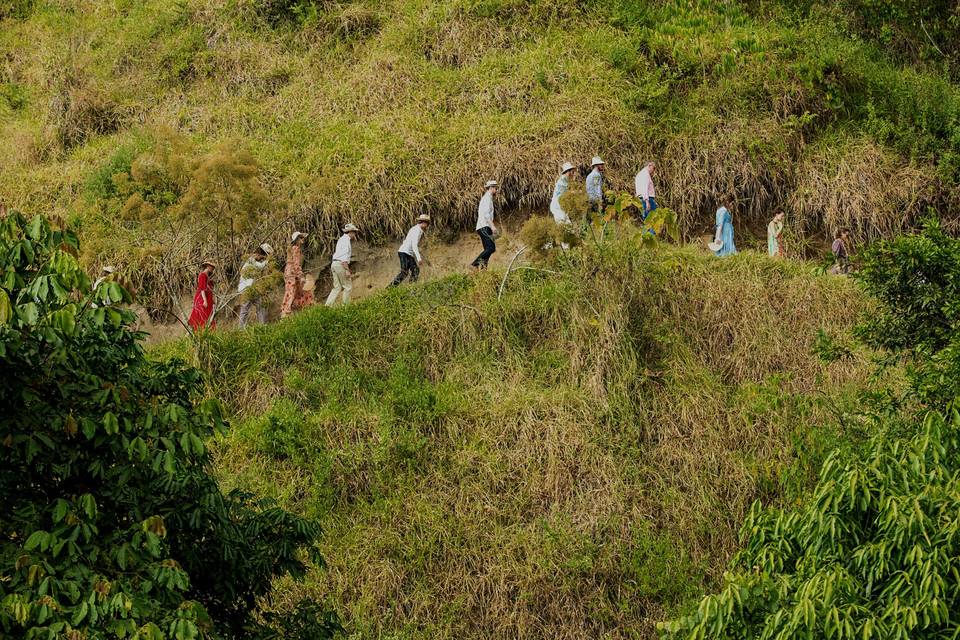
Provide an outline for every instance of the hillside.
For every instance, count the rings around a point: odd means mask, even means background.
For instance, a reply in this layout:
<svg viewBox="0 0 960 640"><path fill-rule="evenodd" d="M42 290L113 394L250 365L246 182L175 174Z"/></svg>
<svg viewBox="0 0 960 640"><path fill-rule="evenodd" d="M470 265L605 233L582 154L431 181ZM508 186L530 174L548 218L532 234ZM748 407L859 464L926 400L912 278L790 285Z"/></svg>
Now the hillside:
<svg viewBox="0 0 960 640"><path fill-rule="evenodd" d="M655 1L387 0L149 0L145 1L17 0L0 5L0 193L8 206L60 214L82 226L87 261L129 264L142 293L153 294L161 282L192 282L190 262L215 254L230 270L251 239L277 241L295 225L316 230L313 251L325 251L335 228L351 218L376 242L394 240L417 212L431 212L442 230L470 228L483 179L496 176L504 185L502 209L543 210L561 161L584 163L596 152L607 158L612 186L626 189L643 159L659 160L661 201L676 210L686 234L708 227L718 201L733 206L740 227L757 226L779 207L787 211L796 237L848 224L862 237L901 229L929 206L956 202L958 94L952 79L958 40L949 2L659 0Z"/></svg>
<svg viewBox="0 0 960 640"><path fill-rule="evenodd" d="M199 354L212 388L235 414L230 432L216 444L218 473L225 489L239 487L276 499L299 514L320 518L327 569L315 569L302 586L280 581L273 599L280 607L307 595L337 610L355 638L653 638L654 626L717 583L737 545L737 531L753 500L788 504L810 487L825 453L859 438L858 425L833 419L865 384L870 367L864 353L826 366L811 353L817 328L843 335L868 304L847 279L811 275L805 267L749 255L721 261L674 249L637 250L632 233L607 246L565 254L542 268L513 272L499 301L500 273L458 276L378 295L345 309L313 308L283 322L243 332L217 332L204 341ZM182 343L158 347L160 355L187 347Z"/></svg>

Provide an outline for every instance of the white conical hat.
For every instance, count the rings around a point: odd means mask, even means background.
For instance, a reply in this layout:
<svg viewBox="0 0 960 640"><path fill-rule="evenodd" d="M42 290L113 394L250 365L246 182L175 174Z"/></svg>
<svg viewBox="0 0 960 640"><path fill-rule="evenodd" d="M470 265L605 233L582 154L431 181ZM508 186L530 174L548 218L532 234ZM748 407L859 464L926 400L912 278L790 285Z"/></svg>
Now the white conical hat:
<svg viewBox="0 0 960 640"><path fill-rule="evenodd" d="M359 232L359 229L355 225L351 223L347 223L343 228L343 233L355 232Z"/></svg>
<svg viewBox="0 0 960 640"><path fill-rule="evenodd" d="M267 243L263 243L258 247L267 255L272 255L274 251L271 245Z"/></svg>
<svg viewBox="0 0 960 640"><path fill-rule="evenodd" d="M591 163L591 167L593 167L599 165L603 165L605 164L603 160L598 156L594 156Z"/></svg>
<svg viewBox="0 0 960 640"><path fill-rule="evenodd" d="M560 174L568 173L567 172L574 169L575 167L572 163L568 162L565 162L562 166Z"/></svg>
<svg viewBox="0 0 960 640"><path fill-rule="evenodd" d="M303 232L297 231L296 231L292 234L291 239L291 243L293 243L297 241L300 237L304 237L304 238L308 236L308 234Z"/></svg>
<svg viewBox="0 0 960 640"><path fill-rule="evenodd" d="M490 187L499 186L497 181L495 180L490 180L486 182L485 187L485 188L489 189Z"/></svg>

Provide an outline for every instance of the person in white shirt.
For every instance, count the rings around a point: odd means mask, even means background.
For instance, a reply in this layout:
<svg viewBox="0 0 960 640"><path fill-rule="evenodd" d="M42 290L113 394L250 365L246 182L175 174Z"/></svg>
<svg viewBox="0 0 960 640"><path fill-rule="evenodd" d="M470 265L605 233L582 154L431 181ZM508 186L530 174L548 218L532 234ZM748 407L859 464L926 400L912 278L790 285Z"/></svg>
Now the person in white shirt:
<svg viewBox="0 0 960 640"><path fill-rule="evenodd" d="M421 214L417 219L417 224L410 228L398 251L401 270L389 286L398 286L409 276L411 282L415 282L419 279L420 266L423 262L419 249L419 244L423 234L430 224L431 220L429 215Z"/></svg>
<svg viewBox="0 0 960 640"><path fill-rule="evenodd" d="M479 270L486 268L490 258L496 250L495 237L497 229L494 223L495 213L493 199L498 191L498 182L491 180L485 184L485 192L479 203L476 230L481 239L483 250L473 262L472 266Z"/></svg>
<svg viewBox="0 0 960 640"><path fill-rule="evenodd" d="M358 228L352 224L348 223L343 227L343 235L338 239L332 259L331 270L333 283L333 287L326 301L326 306L333 306L342 292L343 304L349 304L352 287L352 274L350 267L352 260L352 241L356 239Z"/></svg>
<svg viewBox="0 0 960 640"><path fill-rule="evenodd" d="M645 166L637 175L635 179L636 196L643 199L643 218L645 220L649 213L657 208L655 196L655 188L653 182L652 177L655 172L656 166L653 161L648 161Z"/></svg>
<svg viewBox="0 0 960 640"><path fill-rule="evenodd" d="M550 211L554 218L556 224L571 224L571 220L563 208L560 201L569 189L569 181L575 171L575 166L569 162L565 162L561 169L561 173L556 182L550 205Z"/></svg>
<svg viewBox="0 0 960 640"><path fill-rule="evenodd" d="M273 253L272 246L264 242L254 252L241 268L237 291L241 294L247 291L246 295L242 296L242 301L240 305L238 327L246 328L251 309L255 306L257 310L257 319L260 324L265 324L267 320L267 305L256 295L250 292L256 292L256 288L251 289L258 278L262 276L267 266L267 257Z"/></svg>
<svg viewBox="0 0 960 640"><path fill-rule="evenodd" d="M92 290L95 294L97 290L103 283L115 280L115 267L107 265L102 268L100 277L96 279L93 285ZM107 295L103 295L100 303L93 303L91 308L97 308L101 306L106 307L111 306L112 302Z"/></svg>
<svg viewBox="0 0 960 640"><path fill-rule="evenodd" d="M115 271L115 267L107 265L102 268L100 277L98 277L94 283L92 288L94 291L104 282L111 279Z"/></svg>

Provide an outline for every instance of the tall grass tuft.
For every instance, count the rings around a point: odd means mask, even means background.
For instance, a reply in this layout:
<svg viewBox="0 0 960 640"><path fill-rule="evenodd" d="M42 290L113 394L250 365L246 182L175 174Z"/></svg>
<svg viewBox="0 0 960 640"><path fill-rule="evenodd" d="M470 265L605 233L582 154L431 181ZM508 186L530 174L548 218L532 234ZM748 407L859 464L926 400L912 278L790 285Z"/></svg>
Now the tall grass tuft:
<svg viewBox="0 0 960 640"><path fill-rule="evenodd" d="M746 254L725 261L673 249L642 249L636 232L614 225L605 244L548 253L535 268L512 272L498 300L503 274L488 271L385 292L343 309L312 308L280 324L208 336L202 355L214 393L226 398L236 415L236 429L216 446L221 481L276 497L288 506L323 518L328 567L303 589L281 582L273 597L284 603L307 595L338 606L350 631L362 637L444 638L541 637L562 638L653 637L654 623L677 611L706 584L715 585L737 545L736 529L755 498L778 502L807 488L814 467L837 436L829 416L866 382L867 353L825 365L812 352L818 329L840 334L869 306L847 280L812 275L807 268Z"/></svg>

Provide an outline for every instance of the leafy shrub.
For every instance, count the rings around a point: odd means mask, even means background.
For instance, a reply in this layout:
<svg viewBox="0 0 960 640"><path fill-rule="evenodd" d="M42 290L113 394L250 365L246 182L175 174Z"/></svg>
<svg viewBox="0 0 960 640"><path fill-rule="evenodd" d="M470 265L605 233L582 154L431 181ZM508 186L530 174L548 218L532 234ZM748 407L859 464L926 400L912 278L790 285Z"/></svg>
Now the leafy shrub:
<svg viewBox="0 0 960 640"><path fill-rule="evenodd" d="M85 187L88 197L96 201L104 201L119 197L120 193L116 177L129 173L134 160L140 150L133 146L125 146L120 148L108 158L106 162L97 169L87 180Z"/></svg>
<svg viewBox="0 0 960 640"><path fill-rule="evenodd" d="M56 228L39 216L29 221L16 211L0 221L0 465L0 513L4 513L0 540L0 629L3 635L28 638L167 638L275 637L287 633L283 622L268 626L256 617L258 599L268 592L275 576L302 576L306 569L302 551L309 550L320 533L318 525L239 493L223 494L210 474L209 436L225 428L219 402L205 398L201 373L175 360L158 364L145 358L139 336L128 327L134 316L120 305L131 298L116 282L92 290L77 261L78 244L74 233ZM311 628L328 630L309 637L326 638L336 622L325 616Z"/></svg>
<svg viewBox="0 0 960 640"><path fill-rule="evenodd" d="M532 216L522 227L519 234L523 244L536 255L545 256L555 247L560 247L563 243L574 247L580 243L580 237L575 231L572 225L558 225L551 216Z"/></svg>
<svg viewBox="0 0 960 640"><path fill-rule="evenodd" d="M960 552L960 507L954 482L960 467L960 413L947 416L931 413L918 434L899 439L884 429L872 439L864 456L850 460L838 452L825 461L815 493L802 510L787 512L755 506L742 528L747 544L734 563L736 569L721 592L703 599L693 614L662 626L666 637L683 638L926 638L954 637L958 630L956 593L960 583L952 563Z"/></svg>
<svg viewBox="0 0 960 640"><path fill-rule="evenodd" d="M69 82L51 101L48 116L48 125L55 141L62 149L70 149L83 143L93 136L111 133L117 130L122 122L119 108L103 91L94 86Z"/></svg>
<svg viewBox="0 0 960 640"><path fill-rule="evenodd" d="M272 25L277 25L283 23L303 23L317 19L320 4L315 0L253 0L252 4L256 14Z"/></svg>
<svg viewBox="0 0 960 640"><path fill-rule="evenodd" d="M704 598L690 615L660 626L665 638L793 638L797 637L856 638L940 638L960 635L960 621L956 617L960 579L955 562L960 553L960 503L956 483L960 468L960 347L957 298L960 269L960 241L948 237L934 220L919 234L878 243L864 252L860 282L879 299L882 308L856 330L862 341L913 364L910 389L902 399L891 392L871 395L872 403L881 405L868 422L872 435L863 452L855 455L838 449L825 460L814 493L797 510L764 509L756 502L740 533L745 543L721 592ZM817 346L830 357L839 353L824 335Z"/></svg>
<svg viewBox="0 0 960 640"><path fill-rule="evenodd" d="M20 111L26 107L28 100L25 88L19 84L14 82L5 82L0 84L0 97L8 106L13 111Z"/></svg>

